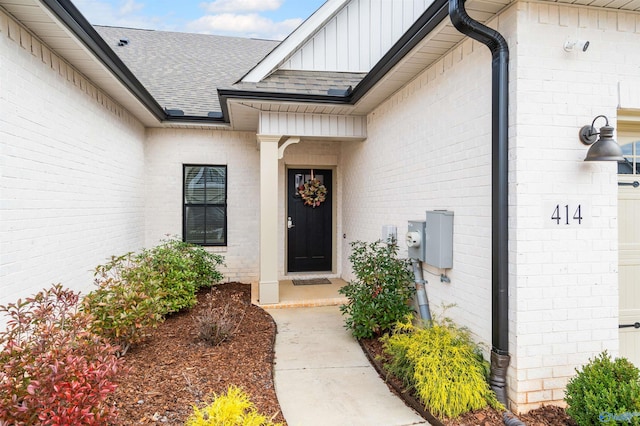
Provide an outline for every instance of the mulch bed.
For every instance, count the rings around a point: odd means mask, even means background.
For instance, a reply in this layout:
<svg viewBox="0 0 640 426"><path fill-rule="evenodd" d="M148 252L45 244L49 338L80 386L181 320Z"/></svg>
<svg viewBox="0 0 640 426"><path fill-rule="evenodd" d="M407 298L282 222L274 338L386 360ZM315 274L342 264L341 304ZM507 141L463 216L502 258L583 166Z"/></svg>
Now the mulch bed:
<svg viewBox="0 0 640 426"><path fill-rule="evenodd" d="M194 322L206 307L206 296L209 290L201 292L198 296L199 301L195 308L171 316L153 332L147 341L129 350L123 359L132 372L120 383L113 399L119 410L119 418L122 425L182 425L191 413L193 404L203 405L212 395L225 393L229 385L239 386L247 392L259 412L269 417L274 416L274 421L285 423L274 389L272 369L276 328L273 319L262 309L250 304L250 284L230 283L215 286L220 293L215 300L222 305L229 303L240 304L245 313L235 335L218 346L214 347L198 340Z"/></svg>
<svg viewBox="0 0 640 426"><path fill-rule="evenodd" d="M405 390L401 380L391 375L386 373L382 364L385 356L382 349L382 344L376 339L361 339L360 344L366 356L393 392L404 400L406 404L414 409L434 426L493 426L504 425L503 415L491 407L465 414L454 420L450 419L438 419L428 412L413 394ZM551 405L542 407L526 414L517 416L522 422L529 426L576 426L575 422L568 416L563 408Z"/></svg>
<svg viewBox="0 0 640 426"><path fill-rule="evenodd" d="M262 309L250 304L250 284L228 283L215 286L218 296L214 299L219 308L230 302L234 308L244 310L244 316L235 334L223 343L215 347L198 340L195 323L207 307L207 289L198 295L199 301L195 308L171 316L153 332L145 342L132 348L124 357L125 364L132 370L121 382L112 399L119 410L119 419L121 425L182 425L191 413L193 404L201 406L210 401L213 395L225 393L229 385L236 385L249 394L258 411L286 425L274 389L273 374L274 346L276 327L272 317ZM434 425L457 426L491 426L504 424L500 413L490 409L469 413L454 421L433 419L411 395L402 391L401 383L393 377L388 377L375 357L382 354L382 348L378 340L362 340L361 346L390 388ZM519 418L529 426L548 426L575 425L562 408L547 406Z"/></svg>

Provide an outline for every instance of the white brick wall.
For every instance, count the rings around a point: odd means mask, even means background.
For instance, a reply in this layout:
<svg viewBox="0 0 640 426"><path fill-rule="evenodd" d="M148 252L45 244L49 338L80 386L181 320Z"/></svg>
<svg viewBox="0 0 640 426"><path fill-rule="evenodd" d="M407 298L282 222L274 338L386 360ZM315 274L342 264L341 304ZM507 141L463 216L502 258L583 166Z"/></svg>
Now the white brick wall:
<svg viewBox="0 0 640 426"><path fill-rule="evenodd" d="M4 13L0 11L0 173L0 304L12 302L59 282L68 287L85 292L91 290L93 280L92 269L113 254L119 254L140 248L144 241L144 204L143 127L119 106Z"/></svg>
<svg viewBox="0 0 640 426"><path fill-rule="evenodd" d="M491 23L506 37L511 48L510 79L510 351L513 357L509 374L509 391L515 411L525 411L546 402L562 403L566 381L580 364L605 349L617 354L617 182L615 164L583 163L587 148L576 138L578 129L599 114L607 114L615 127L618 81L633 81L640 64L638 25L630 14L534 3L516 3ZM454 211L454 267L449 273L451 284L440 283L438 278L427 274L429 299L435 312L441 303L456 303L446 314L470 329L480 341L491 347L491 297L490 78L490 55L487 48L467 39L368 116L368 140L343 146L341 165L344 176L343 226L347 236L344 247L343 267L349 279L348 242L359 240L376 240L383 224L397 224L402 248L407 219L424 219L424 210L445 209ZM549 223L555 205L572 205L571 216L579 202L583 207L584 224L560 228ZM588 38L592 43L587 53L566 53L562 47L567 37Z"/></svg>
<svg viewBox="0 0 640 426"><path fill-rule="evenodd" d="M491 311L491 242L490 158L491 148L491 83L490 54L487 48L473 41L466 41L369 115L366 142L344 144L341 166L344 175L343 226L347 237L344 243L343 270L351 272L347 257L350 252L349 243L356 240L372 241L379 239L382 225L392 224L397 226L402 255L406 256L405 236L408 220L425 220L425 210L446 209L454 212L454 267L448 273L452 283L441 283L439 277L441 271L431 267L424 268L438 276L425 274L430 305L436 314L441 314L441 304L457 304L445 313L458 323L469 327L479 340L490 343Z"/></svg>
<svg viewBox="0 0 640 426"><path fill-rule="evenodd" d="M146 151L146 213L147 221L146 246L152 246L168 235L175 235L182 238L182 188L183 164L227 165L228 177L228 246L208 249L224 256L227 267L222 269L226 280L246 282L257 281L259 268L259 153L257 146L255 133L213 130L148 129L147 134Z"/></svg>
<svg viewBox="0 0 640 426"><path fill-rule="evenodd" d="M512 236L512 298L515 302L511 331L511 338L516 356L512 364L517 373L509 383L517 393L517 410L528 410L547 400L562 403L566 381L575 374L574 368L605 349L614 354L618 352L617 223L617 183L615 163L583 163L587 149L576 138L577 129L604 113L615 127L619 82L636 80L640 61L640 27L635 26L636 14L535 3L517 3L516 10L518 21L518 44L512 47L512 59L517 68L516 79L511 82L517 86L516 111L517 138L511 138L516 150L512 163L512 204L516 204L512 221L517 228ZM570 215L578 202L583 204L584 225L549 225L554 205L571 205ZM565 52L561 46L569 37L590 40L588 52Z"/></svg>
<svg viewBox="0 0 640 426"><path fill-rule="evenodd" d="M565 383L578 366L604 349L618 352L617 225L617 193L615 164L583 163L586 148L577 140L577 130L600 114L607 114L614 126L620 90L636 80L640 62L640 25L636 14L572 6L518 2L492 22L508 40L511 49L510 80L510 349L509 390L515 411L525 411L544 402L562 403ZM258 280L259 158L255 133L205 130L145 129L114 102L0 11L0 303L7 303L57 281L77 289L90 290L91 269L110 255L153 245L167 234L182 235L182 164L227 164L229 176L229 246L213 249L226 257L226 279L249 282ZM440 304L456 304L445 314L466 327L489 349L491 337L491 58L487 47L467 39L368 116L368 138L363 142L303 142L288 148L280 165L280 220L279 272L285 277L285 167L335 167L337 272L350 279L349 243L356 240L376 241L384 224L396 224L403 254L407 220L425 218L425 210L444 209L454 211L454 267L448 273L452 283L441 283L437 276L426 274L431 307L438 314ZM558 227L550 222L554 206L571 205L571 213L581 203L584 223ZM567 53L561 48L567 37L590 39L589 51ZM620 99L627 102L634 92L630 88ZM426 266L427 273L442 272Z"/></svg>
<svg viewBox="0 0 640 426"><path fill-rule="evenodd" d="M228 177L228 246L209 249L224 256L227 266L223 270L226 281L257 282L259 271L259 154L255 133L212 130L148 129L147 133L146 154L146 212L147 222L146 245L151 247L167 235L182 235L182 164L200 164L227 165ZM335 168L341 144L333 142L303 141L287 148L284 157L279 163L279 187L277 196L279 200L279 276L283 280L286 276L285 267L286 182L286 166ZM334 176L334 189L339 192L339 177ZM337 236L341 229L338 222L335 227ZM340 194L336 191L335 200L339 203Z"/></svg>

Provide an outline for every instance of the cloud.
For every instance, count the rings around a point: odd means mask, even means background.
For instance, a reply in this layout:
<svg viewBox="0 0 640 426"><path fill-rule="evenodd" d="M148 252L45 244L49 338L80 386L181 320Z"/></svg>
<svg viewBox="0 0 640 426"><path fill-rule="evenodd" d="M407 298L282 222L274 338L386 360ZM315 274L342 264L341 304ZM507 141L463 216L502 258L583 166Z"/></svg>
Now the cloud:
<svg viewBox="0 0 640 426"><path fill-rule="evenodd" d="M170 30L175 29L168 17L164 17L145 15L144 11L145 3L138 3L134 0L120 0L116 2L110 2L106 0L73 0L76 6L90 23L94 25L104 25L118 27L125 27L147 29L157 29Z"/></svg>
<svg viewBox="0 0 640 426"><path fill-rule="evenodd" d="M280 8L284 0L216 0L209 3L202 3L201 5L207 12L216 14L221 13L257 12L264 11L276 10Z"/></svg>
<svg viewBox="0 0 640 426"><path fill-rule="evenodd" d="M208 34L216 34L276 40L282 40L303 22L300 18L289 19L277 22L256 14L240 14L224 13L216 15L207 15L189 23L187 27L189 31Z"/></svg>
<svg viewBox="0 0 640 426"><path fill-rule="evenodd" d="M121 16L128 15L132 13L143 9L144 8L144 4L140 3L136 3L135 0L125 0L127 1L123 2L119 9L119 13Z"/></svg>

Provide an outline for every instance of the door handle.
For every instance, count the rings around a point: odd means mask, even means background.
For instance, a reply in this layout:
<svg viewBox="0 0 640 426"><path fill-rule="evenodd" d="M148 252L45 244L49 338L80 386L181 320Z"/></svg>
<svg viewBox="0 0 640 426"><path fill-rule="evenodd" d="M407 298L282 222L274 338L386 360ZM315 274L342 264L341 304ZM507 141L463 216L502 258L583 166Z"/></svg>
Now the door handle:
<svg viewBox="0 0 640 426"><path fill-rule="evenodd" d="M296 226L294 224L293 226L292 218L290 217L288 217L287 226L288 229L290 229L294 227Z"/></svg>

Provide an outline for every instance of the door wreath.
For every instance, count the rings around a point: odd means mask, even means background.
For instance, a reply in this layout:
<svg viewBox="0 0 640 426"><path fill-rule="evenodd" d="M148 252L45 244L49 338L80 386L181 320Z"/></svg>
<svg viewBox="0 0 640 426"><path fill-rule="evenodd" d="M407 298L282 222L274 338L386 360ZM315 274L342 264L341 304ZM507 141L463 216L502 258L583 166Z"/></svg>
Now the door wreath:
<svg viewBox="0 0 640 426"><path fill-rule="evenodd" d="M298 187L298 193L301 197L305 204L314 208L319 206L326 200L327 192L326 188L318 179L314 177L312 169L311 174L311 179Z"/></svg>

